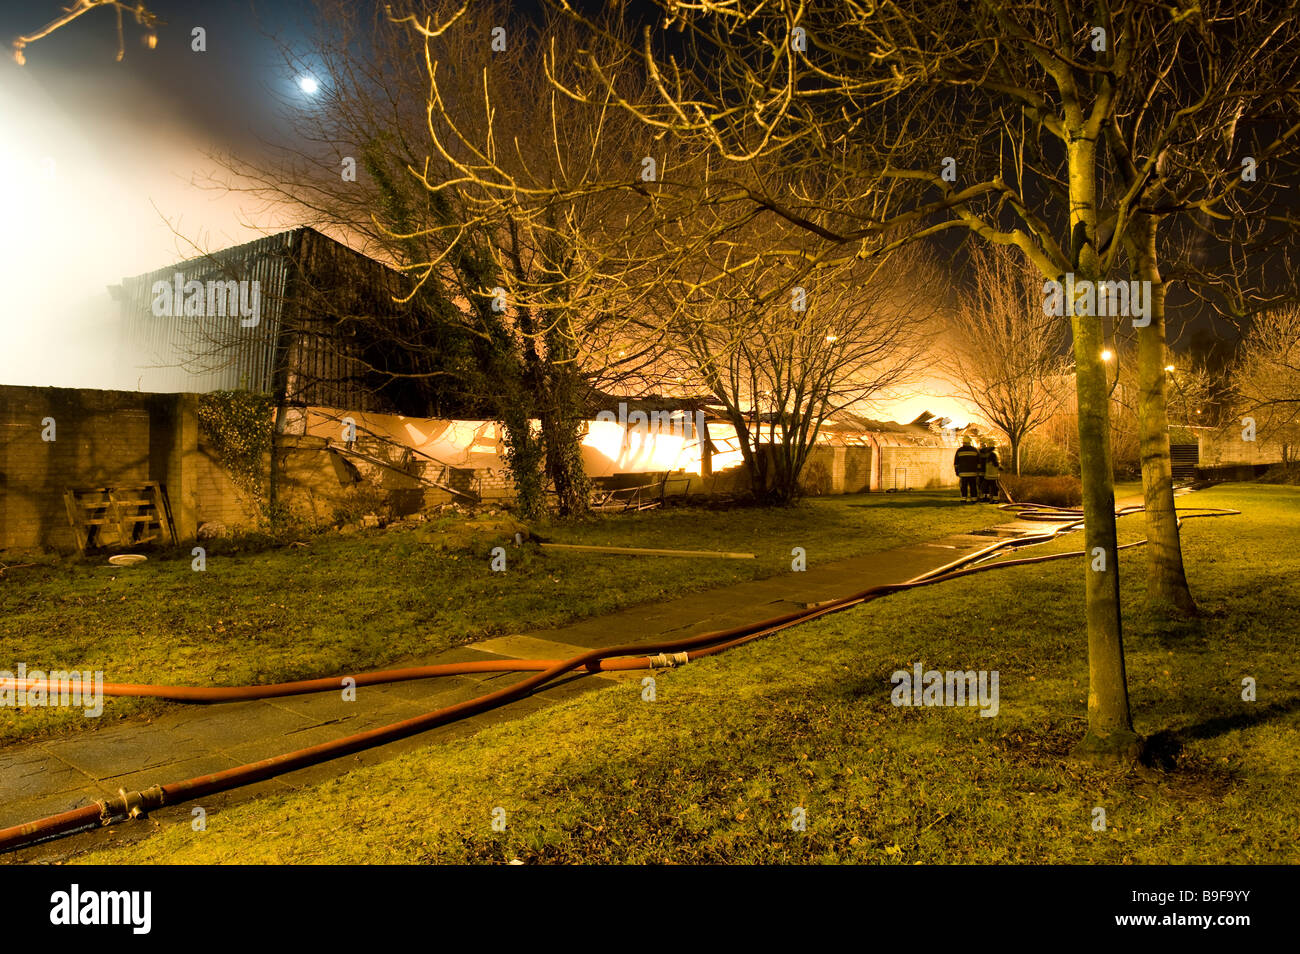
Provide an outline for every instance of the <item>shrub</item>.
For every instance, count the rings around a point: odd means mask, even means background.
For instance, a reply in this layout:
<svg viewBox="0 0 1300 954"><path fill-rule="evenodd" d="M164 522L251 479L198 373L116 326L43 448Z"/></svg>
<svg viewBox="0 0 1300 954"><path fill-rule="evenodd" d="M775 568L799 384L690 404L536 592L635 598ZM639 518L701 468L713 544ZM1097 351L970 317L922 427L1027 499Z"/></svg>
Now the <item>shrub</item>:
<svg viewBox="0 0 1300 954"><path fill-rule="evenodd" d="M336 525L360 522L364 516L371 514L378 516L385 522L391 521L395 515L392 509L389 494L382 489L368 482L362 482L345 489L333 512L333 520Z"/></svg>
<svg viewBox="0 0 1300 954"><path fill-rule="evenodd" d="M1071 454L1069 449L1056 441L1031 435L1027 437L1021 448L1021 475L1031 475L1052 476L1078 474L1077 457ZM1003 470L1011 470L1008 460Z"/></svg>
<svg viewBox="0 0 1300 954"><path fill-rule="evenodd" d="M1004 474L1000 479L1005 492L1015 503L1038 503L1050 506L1067 507L1079 506L1082 501L1081 482L1079 478L1071 476L1019 476Z"/></svg>
<svg viewBox="0 0 1300 954"><path fill-rule="evenodd" d="M1300 485L1300 467L1293 462L1288 464L1274 464L1262 475L1258 479L1259 483L1293 485Z"/></svg>
<svg viewBox="0 0 1300 954"><path fill-rule="evenodd" d="M269 395L236 390L208 392L199 396L197 410L197 416L207 438L211 441L221 458L221 463L238 489L254 503L263 522L269 522L267 490L269 455L271 447L275 402Z"/></svg>

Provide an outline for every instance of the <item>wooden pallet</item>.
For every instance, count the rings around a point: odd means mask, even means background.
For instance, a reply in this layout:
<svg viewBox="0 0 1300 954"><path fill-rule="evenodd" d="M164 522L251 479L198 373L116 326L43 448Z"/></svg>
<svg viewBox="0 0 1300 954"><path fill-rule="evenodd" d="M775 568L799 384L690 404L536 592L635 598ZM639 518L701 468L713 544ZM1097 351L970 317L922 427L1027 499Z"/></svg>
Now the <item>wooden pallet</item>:
<svg viewBox="0 0 1300 954"><path fill-rule="evenodd" d="M138 484L93 488L70 488L65 491L64 498L70 524L80 552L84 555L89 550L112 547L123 548L152 542L175 543L175 533L166 493L157 481Z"/></svg>

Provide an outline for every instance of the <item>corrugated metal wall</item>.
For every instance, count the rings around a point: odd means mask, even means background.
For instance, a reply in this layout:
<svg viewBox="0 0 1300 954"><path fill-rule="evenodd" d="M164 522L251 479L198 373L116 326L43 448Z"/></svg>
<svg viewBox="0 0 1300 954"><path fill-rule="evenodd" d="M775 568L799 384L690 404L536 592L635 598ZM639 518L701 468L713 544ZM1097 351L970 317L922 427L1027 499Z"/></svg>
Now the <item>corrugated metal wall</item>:
<svg viewBox="0 0 1300 954"><path fill-rule="evenodd" d="M393 309L391 295L398 290L398 274L307 227L271 236L122 281L124 360L135 365L140 390L166 392L203 392L222 389L245 389L274 394L287 404L328 406L389 413L395 410L378 392L384 377L370 372L358 358L363 350L357 336L361 316L371 319ZM256 326L243 327L239 317L205 313L180 317L153 314L155 282L173 283L178 272L185 281L258 281L260 288L260 320Z"/></svg>
<svg viewBox="0 0 1300 954"><path fill-rule="evenodd" d="M374 333L376 320L394 309L392 296L399 291L399 277L379 263L358 254L312 229L299 230L292 257L296 266L291 273L283 335L283 380L279 383L287 404L344 408L360 411L389 412L396 410L378 394L384 377L370 371L361 357L365 333Z"/></svg>
<svg viewBox="0 0 1300 954"><path fill-rule="evenodd" d="M141 391L194 392L241 388L264 392L273 390L276 348L280 334L285 282L288 274L287 244L293 233L282 233L122 281L122 308L125 358L136 366ZM260 285L260 321L255 327L242 327L238 317L203 314L178 317L153 314L154 284L159 281L172 283L179 272L185 281L257 281Z"/></svg>

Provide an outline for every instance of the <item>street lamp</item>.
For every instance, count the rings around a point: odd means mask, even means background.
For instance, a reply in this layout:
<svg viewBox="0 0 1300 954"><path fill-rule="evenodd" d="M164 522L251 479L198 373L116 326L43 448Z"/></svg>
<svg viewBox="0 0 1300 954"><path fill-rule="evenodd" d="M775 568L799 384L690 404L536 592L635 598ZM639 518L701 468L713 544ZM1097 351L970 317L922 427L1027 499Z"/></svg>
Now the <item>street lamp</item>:
<svg viewBox="0 0 1300 954"><path fill-rule="evenodd" d="M1108 362L1114 357L1113 352L1108 349L1102 351L1101 356L1102 360Z"/></svg>

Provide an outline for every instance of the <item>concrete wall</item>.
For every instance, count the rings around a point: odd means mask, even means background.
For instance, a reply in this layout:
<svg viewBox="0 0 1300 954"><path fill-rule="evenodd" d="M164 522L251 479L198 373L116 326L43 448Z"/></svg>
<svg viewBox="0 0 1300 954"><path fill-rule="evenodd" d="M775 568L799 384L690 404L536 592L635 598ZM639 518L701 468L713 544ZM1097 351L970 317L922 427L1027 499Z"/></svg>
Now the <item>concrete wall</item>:
<svg viewBox="0 0 1300 954"><path fill-rule="evenodd" d="M1200 430L1197 435L1199 448L1198 468L1214 468L1232 465L1267 465L1283 462L1282 446L1279 442L1262 440L1242 441L1242 429L1239 424L1220 430Z"/></svg>
<svg viewBox="0 0 1300 954"><path fill-rule="evenodd" d="M955 447L884 446L881 450L881 490L922 489L938 489L956 487L959 482L954 473L952 463Z"/></svg>
<svg viewBox="0 0 1300 954"><path fill-rule="evenodd" d="M874 449L869 446L840 446L816 445L810 452L800 477L800 486L810 495L863 493L872 490L874 467Z"/></svg>

